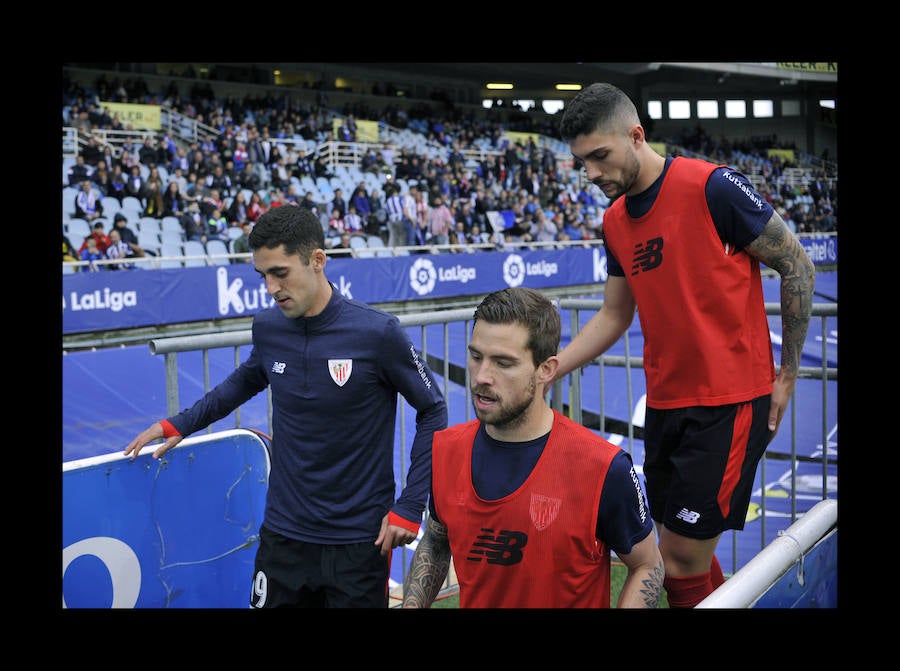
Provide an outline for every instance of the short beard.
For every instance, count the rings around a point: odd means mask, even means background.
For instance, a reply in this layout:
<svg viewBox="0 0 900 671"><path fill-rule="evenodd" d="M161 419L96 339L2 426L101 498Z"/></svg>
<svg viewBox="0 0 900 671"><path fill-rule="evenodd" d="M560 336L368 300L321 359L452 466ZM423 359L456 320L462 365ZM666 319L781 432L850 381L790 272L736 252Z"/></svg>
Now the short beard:
<svg viewBox="0 0 900 671"><path fill-rule="evenodd" d="M511 430L523 425L528 417L529 409L534 405L536 385L534 378L532 378L528 391L527 398L519 404L509 407L503 407L501 403L491 414L495 418L491 420L486 419L485 414L476 407L474 408L477 418L488 426L492 426L505 431Z"/></svg>

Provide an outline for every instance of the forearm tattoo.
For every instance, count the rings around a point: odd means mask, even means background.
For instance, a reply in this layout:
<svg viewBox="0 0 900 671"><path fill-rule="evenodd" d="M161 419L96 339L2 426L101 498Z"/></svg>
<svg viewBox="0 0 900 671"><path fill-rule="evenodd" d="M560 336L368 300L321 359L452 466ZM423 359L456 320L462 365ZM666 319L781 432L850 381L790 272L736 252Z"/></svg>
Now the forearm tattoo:
<svg viewBox="0 0 900 671"><path fill-rule="evenodd" d="M402 607L407 608L429 608L440 592L448 574L451 556L446 527L429 517L426 522L425 532L417 547L412 559L409 570L404 581Z"/></svg>
<svg viewBox="0 0 900 671"><path fill-rule="evenodd" d="M658 607L663 585L665 574L663 562L661 560L653 569L649 575L642 580L642 585L640 592L645 607L654 609Z"/></svg>

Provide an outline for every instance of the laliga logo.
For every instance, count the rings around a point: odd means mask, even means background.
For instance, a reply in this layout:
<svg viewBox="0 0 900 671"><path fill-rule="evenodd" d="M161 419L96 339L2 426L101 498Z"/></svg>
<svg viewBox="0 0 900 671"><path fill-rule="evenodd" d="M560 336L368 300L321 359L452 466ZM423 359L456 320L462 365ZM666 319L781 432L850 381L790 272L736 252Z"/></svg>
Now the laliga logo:
<svg viewBox="0 0 900 671"><path fill-rule="evenodd" d="M410 286L420 296L430 293L434 288L437 276L433 263L427 259L420 258L416 260L410 269Z"/></svg>
<svg viewBox="0 0 900 671"><path fill-rule="evenodd" d="M503 266L503 280L511 287L516 287L522 284L525 278L526 271L523 259L518 254L511 254L506 259Z"/></svg>

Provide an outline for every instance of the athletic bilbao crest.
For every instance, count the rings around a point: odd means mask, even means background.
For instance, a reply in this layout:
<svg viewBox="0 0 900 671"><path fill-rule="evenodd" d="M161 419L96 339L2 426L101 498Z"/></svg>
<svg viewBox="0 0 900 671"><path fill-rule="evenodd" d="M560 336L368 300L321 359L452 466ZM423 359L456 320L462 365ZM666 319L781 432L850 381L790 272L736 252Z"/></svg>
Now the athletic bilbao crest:
<svg viewBox="0 0 900 671"><path fill-rule="evenodd" d="M561 500L557 498L552 498L537 494L532 494L530 504L530 517L534 526L538 531L542 531L552 523L558 515L561 504Z"/></svg>
<svg viewBox="0 0 900 671"><path fill-rule="evenodd" d="M341 387L348 381L352 371L352 359L328 359L328 367L331 378L337 385Z"/></svg>

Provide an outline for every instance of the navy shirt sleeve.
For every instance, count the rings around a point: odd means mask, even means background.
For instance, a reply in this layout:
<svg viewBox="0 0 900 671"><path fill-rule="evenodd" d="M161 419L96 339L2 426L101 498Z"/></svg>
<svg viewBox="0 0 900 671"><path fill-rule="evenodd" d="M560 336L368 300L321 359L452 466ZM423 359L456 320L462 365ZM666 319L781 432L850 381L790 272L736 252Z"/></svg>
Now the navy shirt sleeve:
<svg viewBox="0 0 900 671"><path fill-rule="evenodd" d="M633 466L632 459L627 452L622 451L612 461L602 490L597 525L597 537L618 554L627 554L631 552L634 545L647 537L653 530L653 524L644 492Z"/></svg>
<svg viewBox="0 0 900 671"><path fill-rule="evenodd" d="M729 168L718 168L710 175L706 187L706 199L713 221L722 241L729 243L737 249L742 249L760 235L773 213L773 206L759 194L748 179L740 173Z"/></svg>
<svg viewBox="0 0 900 671"><path fill-rule="evenodd" d="M408 335L395 317L387 322L381 361L385 376L416 412L416 430L410 450L410 463L406 477L406 485L392 507L394 513L410 521L420 521L428 498L431 476L431 445L434 432L446 428L448 423L448 410L442 393L424 358L414 347Z"/></svg>
<svg viewBox="0 0 900 671"><path fill-rule="evenodd" d="M269 382L259 365L256 348L254 346L249 357L222 382L202 397L191 407L168 419L178 432L185 437L225 417L265 388Z"/></svg>

